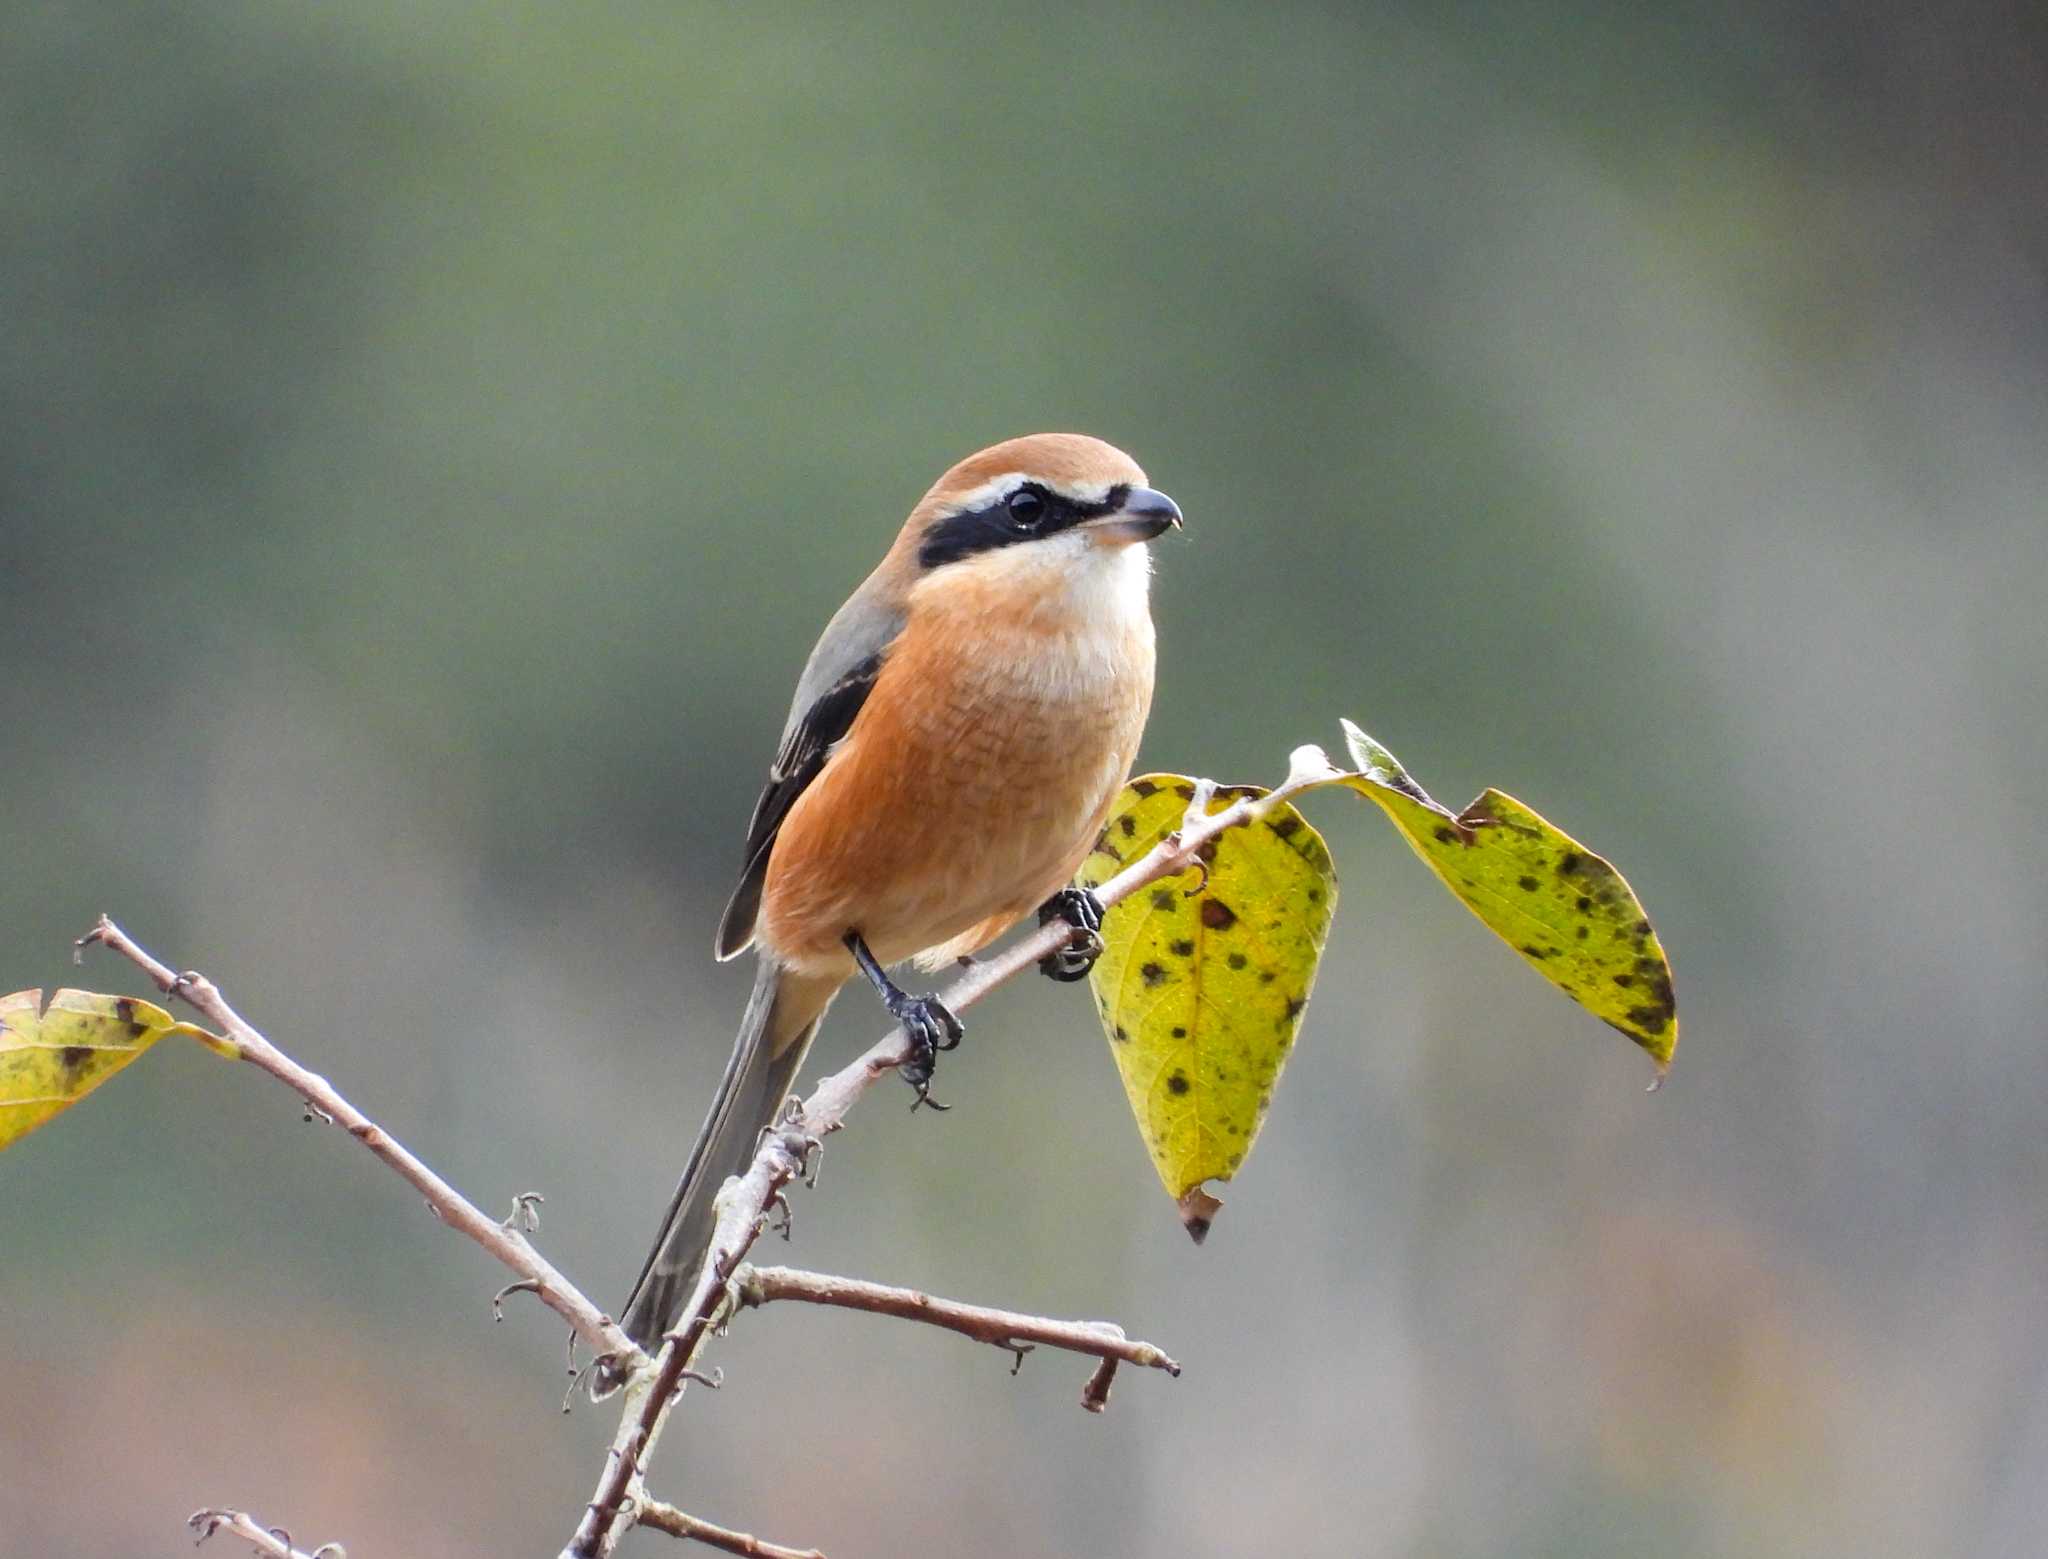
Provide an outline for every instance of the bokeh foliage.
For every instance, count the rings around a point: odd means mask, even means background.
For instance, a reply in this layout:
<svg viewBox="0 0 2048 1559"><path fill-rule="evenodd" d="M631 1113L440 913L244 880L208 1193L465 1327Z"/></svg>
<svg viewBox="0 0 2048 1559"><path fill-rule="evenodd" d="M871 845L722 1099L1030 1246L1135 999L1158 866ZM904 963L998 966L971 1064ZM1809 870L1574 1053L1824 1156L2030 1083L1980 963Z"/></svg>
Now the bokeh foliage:
<svg viewBox="0 0 2048 1559"><path fill-rule="evenodd" d="M715 1426L692 1427L687 1504L828 1552L1354 1553L1361 1508L1389 1553L2024 1552L2045 1522L2044 1239L2048 869L2025 783L2048 759L2038 671L2048 659L2044 84L2037 29L1994 5L809 7L111 3L9 8L0 60L0 723L0 989L57 985L69 942L104 908L230 995L485 1203L544 1188L550 1252L598 1294L622 1290L717 1072L745 982L705 952L749 803L805 647L932 474L995 436L1076 426L1128 446L1190 521L1158 554L1163 677L1144 764L1247 781L1347 709L1454 796L1493 782L1622 860L1684 962L1687 1063L1657 1100L1445 900L1433 908L1377 819L1328 820L1347 896L1275 1124L1200 1253L1156 1209L1084 998L1046 987L991 1004L950 1066L945 1124L876 1117L837 1142L798 1259L970 1297L1129 1321L1192 1363L1185 1379L1062 1433L1075 1383L1034 1363L1012 1384L931 1343L826 1321L737 1329ZM526 1550L586 1496L599 1424L554 1420L551 1325L480 1325L494 1277L257 1079L165 1052L0 1167L0 1310L9 1316L0 1526L27 1553L167 1551L192 1506L229 1496L366 1553ZM921 1452L919 1498L893 1499L751 1415L796 1380L812 1387L811 1445L882 1421ZM821 1054L875 1026L849 998ZM71 1447L146 1444L116 1475Z"/></svg>

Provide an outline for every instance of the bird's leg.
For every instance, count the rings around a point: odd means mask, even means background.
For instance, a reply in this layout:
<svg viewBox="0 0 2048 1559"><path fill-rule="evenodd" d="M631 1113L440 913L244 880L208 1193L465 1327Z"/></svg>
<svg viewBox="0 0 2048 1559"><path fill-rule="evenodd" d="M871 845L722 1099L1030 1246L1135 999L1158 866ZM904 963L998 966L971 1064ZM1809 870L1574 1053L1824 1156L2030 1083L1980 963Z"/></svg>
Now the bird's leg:
<svg viewBox="0 0 2048 1559"><path fill-rule="evenodd" d="M902 1025L911 1042L911 1053L899 1070L918 1096L913 1108L923 1104L939 1110L949 1108L930 1099L929 1087L938 1051L956 1048L965 1031L957 1018L934 995L912 996L892 981L857 931L849 931L843 940L860 969L873 986L891 1015Z"/></svg>
<svg viewBox="0 0 2048 1559"><path fill-rule="evenodd" d="M1039 961L1041 973L1056 981L1069 983L1086 977L1104 948L1099 932L1106 910L1097 895L1088 889L1070 887L1061 890L1046 901L1037 912L1041 927L1059 919L1074 928L1074 935L1067 945Z"/></svg>

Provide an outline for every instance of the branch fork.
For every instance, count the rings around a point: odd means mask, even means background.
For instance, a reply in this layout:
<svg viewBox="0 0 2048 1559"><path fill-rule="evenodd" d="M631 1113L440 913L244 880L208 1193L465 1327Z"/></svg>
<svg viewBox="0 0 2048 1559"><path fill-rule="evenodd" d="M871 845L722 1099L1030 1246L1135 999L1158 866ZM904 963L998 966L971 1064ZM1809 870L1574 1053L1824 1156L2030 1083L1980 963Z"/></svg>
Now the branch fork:
<svg viewBox="0 0 2048 1559"><path fill-rule="evenodd" d="M910 1036L898 1026L845 1068L830 1075L766 1133L748 1171L727 1181L714 1203L718 1219L696 1286L653 1360L631 1377L628 1403L590 1507L560 1559L609 1559L625 1529L617 1513L619 1499L635 1486L674 1397L715 1321L751 1247L768 1224L769 1210L824 1137L841 1128L851 1107L868 1088L911 1057ZM1337 772L1320 748L1304 747L1291 754L1288 777L1265 797L1240 797L1213 815L1207 810L1216 795L1213 781L1198 782L1180 826L1139 860L1094 891L1105 908L1163 878L1205 866L1199 853L1219 834L1255 822L1285 800ZM1072 928L1057 920L1028 933L1005 950L973 965L938 997L949 1010L959 1013L1067 944ZM1105 1360L1083 1390L1083 1407L1099 1413L1107 1404L1115 1360ZM793 1169L788 1138L806 1141L806 1150Z"/></svg>

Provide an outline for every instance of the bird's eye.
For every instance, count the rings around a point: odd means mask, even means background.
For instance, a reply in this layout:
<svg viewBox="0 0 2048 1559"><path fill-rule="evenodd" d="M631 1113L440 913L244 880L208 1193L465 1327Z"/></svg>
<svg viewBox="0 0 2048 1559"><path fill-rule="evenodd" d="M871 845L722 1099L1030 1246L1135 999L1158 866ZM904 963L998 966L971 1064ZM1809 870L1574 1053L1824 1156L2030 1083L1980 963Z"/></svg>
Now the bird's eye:
<svg viewBox="0 0 2048 1559"><path fill-rule="evenodd" d="M1046 505L1041 495L1025 487L1014 493L1006 500L1010 523L1020 529L1030 529L1036 526L1043 517Z"/></svg>

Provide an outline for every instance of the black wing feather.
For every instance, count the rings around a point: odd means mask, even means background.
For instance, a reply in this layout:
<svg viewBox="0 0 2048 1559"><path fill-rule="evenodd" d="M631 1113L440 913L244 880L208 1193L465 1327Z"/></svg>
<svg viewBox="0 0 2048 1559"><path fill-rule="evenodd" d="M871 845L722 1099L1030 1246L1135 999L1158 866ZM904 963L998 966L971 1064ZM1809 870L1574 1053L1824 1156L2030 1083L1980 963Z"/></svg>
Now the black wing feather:
<svg viewBox="0 0 2048 1559"><path fill-rule="evenodd" d="M746 838L744 871L721 919L716 952L721 959L733 957L751 942L770 850L780 826L796 800L822 770L833 746L845 736L874 686L887 651L871 655L852 668L815 701L791 731L770 768L768 781L757 802Z"/></svg>

